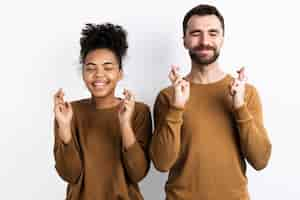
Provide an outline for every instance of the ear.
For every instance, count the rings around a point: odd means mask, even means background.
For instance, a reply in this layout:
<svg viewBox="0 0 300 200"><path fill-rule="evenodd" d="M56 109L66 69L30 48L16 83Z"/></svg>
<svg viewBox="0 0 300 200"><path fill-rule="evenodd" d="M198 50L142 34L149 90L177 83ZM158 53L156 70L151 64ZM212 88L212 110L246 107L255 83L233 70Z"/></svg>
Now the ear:
<svg viewBox="0 0 300 200"><path fill-rule="evenodd" d="M224 41L224 35L222 35L220 46L221 47L223 47Z"/></svg>
<svg viewBox="0 0 300 200"><path fill-rule="evenodd" d="M182 38L183 42L183 45L186 50L187 48L186 43L186 39L184 35Z"/></svg>

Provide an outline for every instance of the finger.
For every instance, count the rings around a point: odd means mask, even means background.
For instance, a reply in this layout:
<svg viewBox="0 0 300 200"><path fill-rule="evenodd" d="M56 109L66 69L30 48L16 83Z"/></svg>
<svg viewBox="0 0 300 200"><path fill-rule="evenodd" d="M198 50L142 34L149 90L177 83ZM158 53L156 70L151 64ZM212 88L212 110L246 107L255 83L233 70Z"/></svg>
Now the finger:
<svg viewBox="0 0 300 200"><path fill-rule="evenodd" d="M124 109L124 98L120 103L119 112L120 114L123 113Z"/></svg>
<svg viewBox="0 0 300 200"><path fill-rule="evenodd" d="M65 107L65 103L63 103L59 102L54 105L55 106Z"/></svg>
<svg viewBox="0 0 300 200"><path fill-rule="evenodd" d="M60 111L59 106L60 105L55 105L54 108L54 112L55 114L59 112Z"/></svg>
<svg viewBox="0 0 300 200"><path fill-rule="evenodd" d="M245 67L243 67L237 71L238 75L238 78L241 82L242 81L245 79Z"/></svg>
<svg viewBox="0 0 300 200"><path fill-rule="evenodd" d="M124 99L128 99L128 93L127 89L124 88L123 92L124 98Z"/></svg>
<svg viewBox="0 0 300 200"><path fill-rule="evenodd" d="M235 95L237 87L236 89L235 85L232 85L230 88L230 93L233 97Z"/></svg>
<svg viewBox="0 0 300 200"><path fill-rule="evenodd" d="M173 65L175 64L171 65L171 75L173 79L174 80L179 77L180 77L180 69L178 65Z"/></svg>
<svg viewBox="0 0 300 200"><path fill-rule="evenodd" d="M236 90L232 89L231 92L232 96L235 96L236 92Z"/></svg>
<svg viewBox="0 0 300 200"><path fill-rule="evenodd" d="M56 104L64 104L64 101L61 99L56 99L55 105Z"/></svg>
<svg viewBox="0 0 300 200"><path fill-rule="evenodd" d="M177 70L179 66L175 64L171 64L171 68L176 70L176 68Z"/></svg>
<svg viewBox="0 0 300 200"><path fill-rule="evenodd" d="M123 102L123 104L127 104L131 102L130 100L126 99L124 99Z"/></svg>
<svg viewBox="0 0 300 200"><path fill-rule="evenodd" d="M235 84L236 81L234 80L229 84L231 85L228 85L229 92L231 96L234 96L235 92L236 89Z"/></svg>
<svg viewBox="0 0 300 200"><path fill-rule="evenodd" d="M230 90L235 84L236 80L237 79L232 80L229 86Z"/></svg>
<svg viewBox="0 0 300 200"><path fill-rule="evenodd" d="M240 83L241 82L236 81L233 86L235 88L239 87Z"/></svg>
<svg viewBox="0 0 300 200"><path fill-rule="evenodd" d="M175 74L178 74L180 69L178 65L174 64L171 65L171 70L174 71Z"/></svg>
<svg viewBox="0 0 300 200"><path fill-rule="evenodd" d="M175 81L176 79L176 76L173 70L172 69L169 73L168 77L169 79L172 83L172 85Z"/></svg>
<svg viewBox="0 0 300 200"><path fill-rule="evenodd" d="M180 70L179 66L175 65L173 68L173 72L176 78L181 77Z"/></svg>
<svg viewBox="0 0 300 200"><path fill-rule="evenodd" d="M182 78L179 77L174 81L174 85L173 83L174 87L180 86L178 85L182 84L183 80L184 81Z"/></svg>
<svg viewBox="0 0 300 200"><path fill-rule="evenodd" d="M130 101L135 101L135 97L133 93L131 92L133 91L127 90L127 94L129 102Z"/></svg>
<svg viewBox="0 0 300 200"><path fill-rule="evenodd" d="M60 102L64 102L63 96L64 98L64 93L62 89L60 88L56 94L54 96L54 101Z"/></svg>
<svg viewBox="0 0 300 200"><path fill-rule="evenodd" d="M72 110L72 106L70 102L65 102L64 104L66 109L69 110L73 111Z"/></svg>
<svg viewBox="0 0 300 200"><path fill-rule="evenodd" d="M231 90L232 86L230 85L232 84L228 85L228 90L230 95L232 96L232 88Z"/></svg>
<svg viewBox="0 0 300 200"><path fill-rule="evenodd" d="M59 113L63 112L63 105L60 104L56 106L56 109L55 109L57 113Z"/></svg>
<svg viewBox="0 0 300 200"><path fill-rule="evenodd" d="M231 85L231 86L237 88L235 87L239 87L242 83L243 82L238 79L234 79L234 80Z"/></svg>
<svg viewBox="0 0 300 200"><path fill-rule="evenodd" d="M61 89L60 89L53 95L53 99L55 103L57 103L55 102L59 99L60 91Z"/></svg>
<svg viewBox="0 0 300 200"><path fill-rule="evenodd" d="M128 102L132 100L132 97L128 91L127 91L125 92L124 93L124 102Z"/></svg>
<svg viewBox="0 0 300 200"><path fill-rule="evenodd" d="M57 93L57 97L59 98L63 98L64 94L63 90L61 89L63 88L60 88Z"/></svg>
<svg viewBox="0 0 300 200"><path fill-rule="evenodd" d="M124 104L126 107L130 107L134 106L135 102L131 100L124 100Z"/></svg>
<svg viewBox="0 0 300 200"><path fill-rule="evenodd" d="M184 81L182 84L182 88L184 92L185 91L189 90L190 86L189 82L188 81Z"/></svg>
<svg viewBox="0 0 300 200"><path fill-rule="evenodd" d="M189 82L184 80L183 85L185 88L189 88L190 84Z"/></svg>

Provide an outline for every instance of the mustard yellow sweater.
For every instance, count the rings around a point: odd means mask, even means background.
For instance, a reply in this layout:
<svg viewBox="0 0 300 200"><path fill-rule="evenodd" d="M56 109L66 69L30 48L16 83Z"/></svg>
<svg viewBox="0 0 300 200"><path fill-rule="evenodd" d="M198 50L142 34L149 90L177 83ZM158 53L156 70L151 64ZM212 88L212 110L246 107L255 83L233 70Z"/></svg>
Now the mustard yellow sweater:
<svg viewBox="0 0 300 200"><path fill-rule="evenodd" d="M68 145L63 144L57 134L57 124L55 127L55 141L54 152L56 164L55 166L58 173L68 184L66 200L140 200L144 199L139 191L138 182L145 177L149 169L150 164L150 160L147 153L152 130L151 123L151 117L149 109L145 104L140 103L136 103L132 124L137 141L135 144L125 151L122 147L122 141L118 118L118 106L107 109L96 109L94 102L90 99L84 99L72 103L73 112L74 114L72 122L72 140Z"/></svg>
<svg viewBox="0 0 300 200"><path fill-rule="evenodd" d="M249 200L247 186L246 167L245 160L258 171L266 166L270 156L271 150L271 145L265 129L263 125L263 120L261 103L257 92L255 88L248 84L246 86L245 105L238 109L233 109L231 100L229 97L229 86L233 78L228 75L224 79L210 84L191 84L190 98L186 105L185 109L178 109L170 105L170 101L172 94L172 88L167 88L161 91L156 100L154 108L154 113L155 129L150 148L150 155L155 167L159 170L164 172L169 171L169 175L165 188L167 200Z"/></svg>

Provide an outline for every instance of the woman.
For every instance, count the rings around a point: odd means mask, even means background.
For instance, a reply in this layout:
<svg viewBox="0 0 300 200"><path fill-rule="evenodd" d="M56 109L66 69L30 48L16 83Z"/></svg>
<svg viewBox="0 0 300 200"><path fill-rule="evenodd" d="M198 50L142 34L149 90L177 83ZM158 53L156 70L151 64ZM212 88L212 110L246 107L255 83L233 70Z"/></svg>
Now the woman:
<svg viewBox="0 0 300 200"><path fill-rule="evenodd" d="M143 199L137 183L144 178L149 170L150 162L147 153L148 146L151 135L151 116L149 108L145 104L136 102L132 93L124 89L124 99L117 98L114 94L117 83L123 77L122 61L128 49L126 31L120 26L107 23L98 25L88 23L82 31L80 59L82 64L82 75L85 84L91 94L91 98L76 101L71 103L64 101L64 93L61 88L54 96L55 130L55 142L54 151L57 173L68 183L67 194L67 200L112 200L116 199L123 200L138 200Z"/></svg>

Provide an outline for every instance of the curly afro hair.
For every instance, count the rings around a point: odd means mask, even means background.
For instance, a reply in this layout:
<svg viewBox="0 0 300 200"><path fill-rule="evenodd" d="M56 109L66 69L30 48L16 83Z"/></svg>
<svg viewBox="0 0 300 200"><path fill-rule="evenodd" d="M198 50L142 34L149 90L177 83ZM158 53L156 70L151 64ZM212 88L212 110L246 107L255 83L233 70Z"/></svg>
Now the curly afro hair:
<svg viewBox="0 0 300 200"><path fill-rule="evenodd" d="M103 48L111 50L115 54L117 58L119 63L120 69L122 69L122 58L126 55L128 47L127 38L127 32L120 26L109 23L99 24L91 24L89 23L82 29L80 41L81 48L80 53L80 62L83 63L88 53L94 50Z"/></svg>

